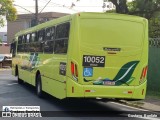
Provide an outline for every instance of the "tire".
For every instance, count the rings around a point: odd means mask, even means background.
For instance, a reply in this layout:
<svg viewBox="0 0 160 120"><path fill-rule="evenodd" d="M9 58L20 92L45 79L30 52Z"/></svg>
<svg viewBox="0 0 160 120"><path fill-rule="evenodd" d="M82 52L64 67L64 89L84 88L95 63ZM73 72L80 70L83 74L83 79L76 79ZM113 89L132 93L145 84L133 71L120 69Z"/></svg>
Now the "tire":
<svg viewBox="0 0 160 120"><path fill-rule="evenodd" d="M42 98L43 97L42 84L41 79L41 75L39 74L36 79L36 93L38 97Z"/></svg>

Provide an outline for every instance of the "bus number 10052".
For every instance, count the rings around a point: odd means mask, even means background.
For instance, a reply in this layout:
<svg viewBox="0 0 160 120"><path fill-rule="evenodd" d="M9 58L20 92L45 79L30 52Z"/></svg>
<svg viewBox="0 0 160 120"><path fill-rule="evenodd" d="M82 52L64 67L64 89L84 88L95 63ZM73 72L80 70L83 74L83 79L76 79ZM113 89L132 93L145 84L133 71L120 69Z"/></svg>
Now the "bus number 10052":
<svg viewBox="0 0 160 120"><path fill-rule="evenodd" d="M105 63L105 56L94 56L88 55L84 55L83 58L83 66L97 67L104 67Z"/></svg>

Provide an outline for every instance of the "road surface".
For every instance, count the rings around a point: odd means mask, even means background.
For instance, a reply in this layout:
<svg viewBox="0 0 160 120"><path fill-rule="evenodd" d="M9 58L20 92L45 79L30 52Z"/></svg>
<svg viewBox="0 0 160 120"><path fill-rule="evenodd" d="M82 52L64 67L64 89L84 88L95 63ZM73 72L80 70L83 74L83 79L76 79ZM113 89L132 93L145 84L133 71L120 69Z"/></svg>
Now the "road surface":
<svg viewBox="0 0 160 120"><path fill-rule="evenodd" d="M41 120L93 120L117 120L115 119L124 120L140 120L149 119L158 120L158 118L157 117L153 118L147 117L144 116L144 113L150 114L154 114L158 115L157 113L145 111L142 110L137 108L131 107L114 102L109 100L105 102L94 100L75 99L59 100L51 96L46 94L45 98L41 99L36 96L35 88L27 84L19 85L17 82L17 78L11 75L11 70L9 69L5 69L7 70L0 70L0 108L2 111L2 106L40 106L40 111L45 111L46 113L47 114L43 114L42 113L42 118L9 118L7 119L15 120L19 120L23 119L30 120L34 119ZM8 118L1 117L0 116L0 120L4 120ZM44 117L43 115L45 115L48 114L48 116L54 116L52 117ZM136 114L141 114L142 111L143 119L142 117ZM74 112L77 111L79 112Z"/></svg>

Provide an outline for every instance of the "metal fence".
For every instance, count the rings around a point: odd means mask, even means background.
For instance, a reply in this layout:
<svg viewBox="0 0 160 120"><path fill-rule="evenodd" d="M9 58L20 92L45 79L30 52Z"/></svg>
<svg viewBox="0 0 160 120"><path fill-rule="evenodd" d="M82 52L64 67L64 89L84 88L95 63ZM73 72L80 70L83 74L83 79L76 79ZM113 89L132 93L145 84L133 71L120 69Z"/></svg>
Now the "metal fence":
<svg viewBox="0 0 160 120"><path fill-rule="evenodd" d="M160 38L150 38L149 41L149 46L152 47L160 47Z"/></svg>
<svg viewBox="0 0 160 120"><path fill-rule="evenodd" d="M148 78L147 89L147 95L158 96L160 97L160 38L150 38L149 41L149 57L148 72L148 76L147 80Z"/></svg>

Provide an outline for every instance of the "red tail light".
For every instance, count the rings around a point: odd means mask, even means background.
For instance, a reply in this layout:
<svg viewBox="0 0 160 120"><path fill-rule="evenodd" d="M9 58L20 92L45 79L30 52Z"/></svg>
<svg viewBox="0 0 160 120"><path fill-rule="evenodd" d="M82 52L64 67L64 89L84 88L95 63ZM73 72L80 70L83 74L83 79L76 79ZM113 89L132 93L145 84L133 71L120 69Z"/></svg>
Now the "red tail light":
<svg viewBox="0 0 160 120"><path fill-rule="evenodd" d="M78 69L77 65L72 62L71 63L71 72L73 76L77 78L78 76Z"/></svg>
<svg viewBox="0 0 160 120"><path fill-rule="evenodd" d="M147 65L144 70L143 77L145 78L147 73L148 67Z"/></svg>
<svg viewBox="0 0 160 120"><path fill-rule="evenodd" d="M75 63L71 62L71 72L73 76L74 74L74 64Z"/></svg>
<svg viewBox="0 0 160 120"><path fill-rule="evenodd" d="M148 67L149 66L147 66L143 68L141 75L140 80L145 78L147 73Z"/></svg>

